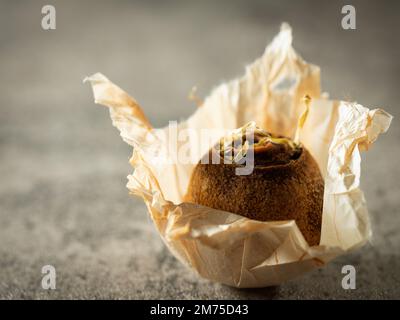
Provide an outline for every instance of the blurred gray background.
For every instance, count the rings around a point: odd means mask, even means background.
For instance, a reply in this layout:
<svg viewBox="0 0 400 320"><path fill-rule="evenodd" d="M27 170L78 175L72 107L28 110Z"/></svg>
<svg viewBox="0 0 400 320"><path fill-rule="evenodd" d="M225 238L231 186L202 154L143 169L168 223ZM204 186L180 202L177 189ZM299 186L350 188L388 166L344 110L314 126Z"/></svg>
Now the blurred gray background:
<svg viewBox="0 0 400 320"><path fill-rule="evenodd" d="M211 299L324 298L329 299L400 298L400 235L399 126L400 22L398 1L202 1L195 2L155 1L10 1L0 0L0 298L110 298ZM253 290L238 290L200 279L185 268L167 251L148 218L141 199L129 197L125 187L127 174L132 171L128 163L132 148L122 142L116 129L112 127L106 108L94 105L90 86L81 84L84 77L99 70L136 98L155 126L165 125L171 120L185 118L195 110L195 104L187 99L191 86L197 85L199 97L204 97L216 84L243 74L245 65L261 55L284 20L294 28L294 46L306 60L321 66L323 90L330 92L331 97L355 100L368 107L382 107L395 116L391 128L363 158L362 182L373 223L374 242L360 250L338 259L324 268L277 287ZM55 265L57 272L57 291L41 290L41 267L46 264ZM340 27L342 5L349 3L356 7L357 30L347 31ZM57 30L45 31L41 28L41 7L50 3L56 6ZM357 270L357 290L344 291L341 286L343 264L353 264Z"/></svg>

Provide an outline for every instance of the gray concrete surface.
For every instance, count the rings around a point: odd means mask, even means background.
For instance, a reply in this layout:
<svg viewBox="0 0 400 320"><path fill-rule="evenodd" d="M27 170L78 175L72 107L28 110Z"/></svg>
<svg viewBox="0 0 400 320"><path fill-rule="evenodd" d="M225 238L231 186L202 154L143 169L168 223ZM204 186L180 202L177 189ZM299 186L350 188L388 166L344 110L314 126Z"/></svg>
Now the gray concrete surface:
<svg viewBox="0 0 400 320"><path fill-rule="evenodd" d="M357 9L357 31L345 31L340 28L342 2L294 1L230 1L186 3L180 2L83 1L10 1L0 0L0 299L99 298L215 299L229 298L248 299L379 298L400 298L400 249L399 114L400 2L378 1L350 1ZM206 95L215 84L241 74L245 65L261 54L265 46L277 32L282 21L288 21L294 29L295 46L305 59L321 66L323 87L332 97L354 99L367 106L382 106L396 117L389 132L364 156L362 184L366 195L375 233L373 244L334 261L326 267L278 287L253 290L239 290L202 280L183 267L165 248L148 218L142 200L129 197L125 187L126 176L131 170L127 161L131 152L111 125L106 109L94 105L89 86L81 84L84 76L101 71L137 98L154 125L165 125L170 120L183 118L194 112L195 105L186 99L190 88L197 84L200 96ZM41 6L50 3L55 4L57 12L57 30L48 32L40 29ZM352 263L357 269L357 290L346 291L341 288L341 266ZM53 264L57 271L57 291L41 290L41 266Z"/></svg>

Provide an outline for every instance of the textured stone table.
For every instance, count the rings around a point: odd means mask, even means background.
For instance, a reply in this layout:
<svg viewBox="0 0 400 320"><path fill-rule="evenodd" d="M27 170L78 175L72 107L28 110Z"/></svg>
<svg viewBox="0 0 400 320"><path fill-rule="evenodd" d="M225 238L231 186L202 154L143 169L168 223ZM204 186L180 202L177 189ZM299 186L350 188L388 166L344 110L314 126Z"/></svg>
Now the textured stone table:
<svg viewBox="0 0 400 320"><path fill-rule="evenodd" d="M357 11L357 30L345 31L340 28L342 2L325 3L297 1L260 1L247 4L243 1L211 3L147 5L125 1L45 2L54 4L57 11L57 30L44 32L40 27L42 1L8 1L0 0L0 298L134 298L188 299L197 298L279 298L399 298L400 277L399 150L400 131L398 122L400 94L398 87L400 46L398 41L400 26L398 2L353 2ZM354 99L367 106L382 106L396 117L390 129L363 158L362 184L369 206L375 236L371 245L334 261L325 268L278 287L253 290L237 290L200 279L182 266L166 249L154 229L141 199L129 197L125 187L126 176L131 170L128 163L131 149L121 141L117 132L111 125L106 109L94 105L89 86L81 84L84 76L101 71L137 98L155 126L165 125L169 120L182 119L194 111L195 105L186 98L193 84L198 86L200 96L206 95L214 85L241 74L245 65L260 55L283 21L288 21L294 29L295 47L305 59L321 66L323 88L336 98ZM41 290L41 267L46 264L55 265L57 272L57 291ZM357 290L344 291L341 287L341 269L344 264L353 264L357 270Z"/></svg>

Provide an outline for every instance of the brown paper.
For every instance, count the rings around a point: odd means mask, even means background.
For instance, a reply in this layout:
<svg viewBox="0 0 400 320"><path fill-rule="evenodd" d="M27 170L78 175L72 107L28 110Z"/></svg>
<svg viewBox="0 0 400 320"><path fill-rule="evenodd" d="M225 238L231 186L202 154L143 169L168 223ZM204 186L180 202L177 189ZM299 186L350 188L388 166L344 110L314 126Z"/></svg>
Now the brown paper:
<svg viewBox="0 0 400 320"><path fill-rule="evenodd" d="M256 221L231 213L193 204L182 202L194 166L211 145L199 144L196 138L177 143L178 151L186 145L186 150L192 158L192 163L183 164L176 161L176 155L165 151L166 147L178 139L168 128L153 129L136 101L102 75L98 73L86 79L93 87L95 102L109 107L112 120L126 142L134 147L131 163L135 169L133 174L128 176L128 188L132 194L142 197L146 204L150 215L160 235L172 253L183 263L203 277L235 287L261 287L279 284L306 272L322 266L334 258L366 243L371 235L371 229L363 193L360 189L360 151L365 150L389 127L392 116L380 109L370 110L356 103L329 100L321 96L319 68L302 60L292 47L292 35L290 27L284 23L280 32L266 49L262 57L247 67L244 77L217 86L190 118L178 124L176 129L178 134L189 129L196 133L208 128L206 140L216 142L221 136L221 129L235 129L251 121L271 132L293 137L297 126L297 121L304 108L301 98L307 93L312 99L306 122L300 132L300 140L315 158L325 179L325 187L321 241L319 246L309 247L294 221L266 222Z"/></svg>

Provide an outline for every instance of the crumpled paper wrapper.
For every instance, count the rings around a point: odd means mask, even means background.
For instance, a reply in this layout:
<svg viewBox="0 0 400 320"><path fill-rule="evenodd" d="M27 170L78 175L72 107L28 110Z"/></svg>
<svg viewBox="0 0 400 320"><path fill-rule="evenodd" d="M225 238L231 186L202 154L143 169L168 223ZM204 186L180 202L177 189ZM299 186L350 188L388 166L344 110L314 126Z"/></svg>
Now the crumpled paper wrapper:
<svg viewBox="0 0 400 320"><path fill-rule="evenodd" d="M176 155L165 152L165 146L173 142L177 143L177 150L184 145L167 128L153 129L137 102L130 96L99 73L86 79L92 86L96 103L109 107L112 122L119 130L124 141L134 147L130 162L135 169L133 174L128 176L128 188L132 194L142 197L147 206L150 215L162 239L176 258L203 277L214 281L241 288L260 287L276 285L321 266L338 256L365 244L371 236L370 222L363 193L360 189L361 162L360 151L366 150L390 125L392 116L380 109L370 110L356 103L343 101L329 100L321 95L319 67L305 62L292 48L292 33L288 24L283 24L281 30L259 59L247 67L243 77L220 85L209 95L191 117L177 125L177 133L189 129L197 132L208 128L210 141L217 141L221 136L217 129L235 129L251 121L271 132L291 137L295 134L298 119L305 107L301 101L305 94L311 95L312 100L306 121L300 132L300 140L316 159L325 180L325 186L321 240L319 246L309 247L294 221L260 222L231 213L189 203L182 203L193 168L201 157L213 143L205 147L189 137L189 148L185 148L193 160L191 164L181 164L175 160Z"/></svg>

